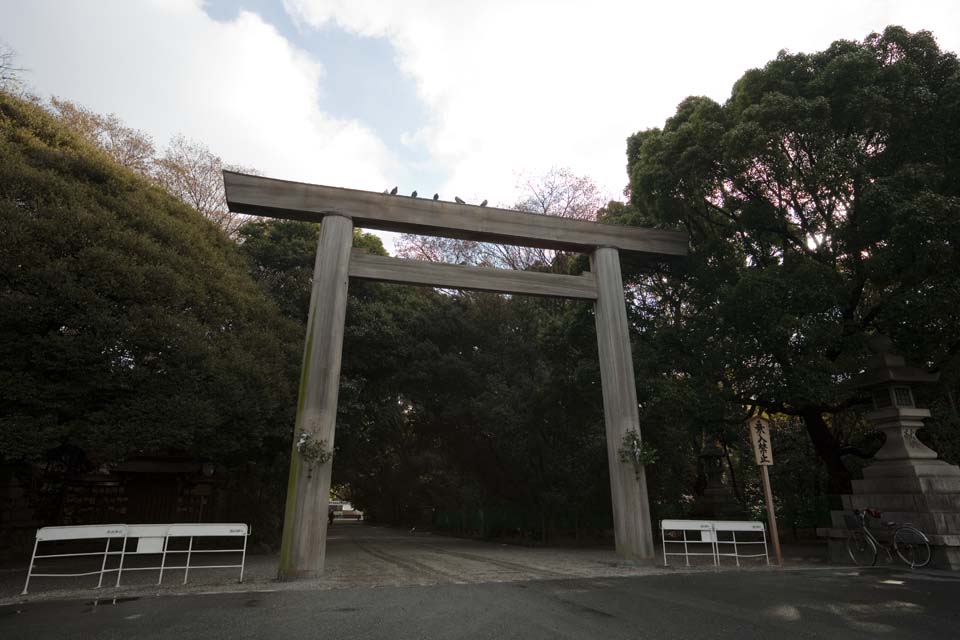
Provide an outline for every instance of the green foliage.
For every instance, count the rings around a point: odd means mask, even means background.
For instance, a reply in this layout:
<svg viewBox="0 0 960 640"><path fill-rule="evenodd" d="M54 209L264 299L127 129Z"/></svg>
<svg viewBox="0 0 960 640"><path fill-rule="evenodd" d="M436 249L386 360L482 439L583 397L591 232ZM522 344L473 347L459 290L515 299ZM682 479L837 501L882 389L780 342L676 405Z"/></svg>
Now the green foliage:
<svg viewBox="0 0 960 640"><path fill-rule="evenodd" d="M960 350L960 290L955 275L960 267L960 164L960 66L955 55L941 52L930 34L891 27L860 42L838 41L821 53L782 54L763 68L749 71L735 84L731 98L723 105L702 97L687 98L662 128L636 133L628 142L631 205L611 208L607 217L621 222L683 228L691 235L691 255L684 268L655 272L637 269L631 277L645 288L634 314L645 348L654 353L669 350L670 357L659 357L658 376L684 380L698 390L701 404L714 406L713 420L738 425L745 404L801 417L819 455L833 475L837 491L847 485L837 435L830 430L829 418L858 403L857 393L844 383L864 365L866 340L874 331L888 332L910 359L956 372Z"/></svg>
<svg viewBox="0 0 960 640"><path fill-rule="evenodd" d="M592 320L584 305L477 294L450 296L386 286L392 295L410 295L403 313L384 316L378 308L384 298L359 302L351 312L344 366L345 380L358 381L355 354L377 348L380 367L363 375L363 392L353 396L344 384L340 395L368 405L374 399L376 420L348 405L343 411L337 437L338 462L333 471L338 478L349 479L355 501L385 520L403 521L419 518L425 506L444 510L520 507L530 512L541 537L556 514L589 509L608 514L606 461ZM367 346L359 341L375 334L363 328L368 321L387 331L391 341ZM484 525L490 534L494 519Z"/></svg>
<svg viewBox="0 0 960 640"><path fill-rule="evenodd" d="M372 517L395 522L415 522L433 513L484 513L483 533L514 529L515 518L493 514L525 512L523 531L542 539L544 530L563 522L585 523L609 517L608 479L594 329L589 307L579 303L469 293L450 295L426 289L354 281L350 282L335 445L334 484L345 488L351 499ZM242 250L250 259L254 274L290 317L305 324L317 228L303 223L272 221L245 226ZM376 237L357 233L353 244L381 253ZM458 526L471 526L473 516L463 518Z"/></svg>
<svg viewBox="0 0 960 640"><path fill-rule="evenodd" d="M251 274L277 304L284 316L299 323L305 324L308 311L314 259L320 227L314 223L286 221L282 223L264 221L249 223L239 230L241 252L252 262Z"/></svg>
<svg viewBox="0 0 960 640"><path fill-rule="evenodd" d="M324 464L333 458L333 453L325 439L318 440L313 438L311 434L305 432L301 432L296 445L297 451L311 469L318 464Z"/></svg>
<svg viewBox="0 0 960 640"><path fill-rule="evenodd" d="M0 92L0 388L0 453L7 462L33 460L58 447L78 448L90 462L119 460L132 453L184 452L228 464L266 458L290 438L298 354L290 349L296 342L296 326L280 317L274 304L250 278L236 247L211 223L132 172L116 165L108 156L54 120L44 109Z"/></svg>
<svg viewBox="0 0 960 640"><path fill-rule="evenodd" d="M631 430L623 435L620 448L618 451L621 462L632 464L636 468L638 473L645 466L654 464L658 457L655 449L649 445L645 446L638 431L636 430Z"/></svg>
<svg viewBox="0 0 960 640"><path fill-rule="evenodd" d="M838 446L847 442L875 447L854 411L859 397L846 383L864 363L866 338L877 330L890 334L912 360L942 369L944 386L924 396L937 418L927 436L950 457L960 451L955 433L960 376L960 263L960 65L928 35L892 27L861 42L837 42L821 53L780 55L765 67L745 73L724 105L702 97L687 98L662 128L639 132L628 140L630 203L610 203L601 214L610 222L688 230L692 256L682 265L668 268L623 258L643 436L633 431L618 445L621 461L646 467L654 518L685 513L701 481L696 460L705 440L721 442L731 484L747 509L760 508L762 494L743 426L747 405L774 413L775 479L784 526L814 527L831 491L842 489L846 471ZM210 222L111 159L37 107L0 94L0 435L4 461L26 461L72 447L94 462L141 452L186 451L224 463L234 493L257 503L266 529L279 525L284 471L289 464L298 374L309 307L318 225L270 220L245 225L234 245ZM593 313L584 303L425 289L350 281L335 444L303 440L299 453L315 465L336 458L333 481L374 518L396 522L436 521L440 526L545 539L557 528L609 525L609 479ZM538 268L579 273L584 260L537 258ZM356 231L353 246L385 255L377 237Z"/></svg>

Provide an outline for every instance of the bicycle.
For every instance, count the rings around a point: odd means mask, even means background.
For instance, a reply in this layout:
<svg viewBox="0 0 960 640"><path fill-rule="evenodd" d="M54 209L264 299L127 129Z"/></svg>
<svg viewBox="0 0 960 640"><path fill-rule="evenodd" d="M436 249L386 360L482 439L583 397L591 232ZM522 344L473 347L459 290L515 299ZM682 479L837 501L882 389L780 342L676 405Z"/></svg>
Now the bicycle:
<svg viewBox="0 0 960 640"><path fill-rule="evenodd" d="M904 524L892 521L882 522L883 526L891 532L889 544L882 544L868 527L866 520L867 515L877 519L881 519L881 513L875 509L854 510L854 516L844 515L849 529L846 545L848 554L857 566L874 566L877 560L879 549L883 548L887 555L888 561L892 562L894 553L905 563L912 568L922 568L930 562L931 554L928 537L916 527L908 523Z"/></svg>

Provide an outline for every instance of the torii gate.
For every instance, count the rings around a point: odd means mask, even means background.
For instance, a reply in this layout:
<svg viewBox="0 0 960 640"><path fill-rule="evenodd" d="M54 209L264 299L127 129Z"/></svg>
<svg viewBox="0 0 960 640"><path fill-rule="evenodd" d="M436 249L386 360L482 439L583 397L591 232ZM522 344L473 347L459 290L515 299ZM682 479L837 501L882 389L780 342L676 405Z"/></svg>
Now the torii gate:
<svg viewBox="0 0 960 640"><path fill-rule="evenodd" d="M639 431L638 408L619 257L619 251L639 252L659 261L687 254L687 239L684 233L596 223L499 209L279 180L224 171L226 197L230 211L321 223L314 274L295 429L333 447L349 277L447 288L594 300L617 553L627 559L650 560L654 554L645 474L620 460L619 448L627 431ZM578 276L449 265L370 255L351 250L354 227L589 253L592 271ZM332 464L322 464L315 473L309 473L294 437L279 566L279 579L318 577L323 572Z"/></svg>

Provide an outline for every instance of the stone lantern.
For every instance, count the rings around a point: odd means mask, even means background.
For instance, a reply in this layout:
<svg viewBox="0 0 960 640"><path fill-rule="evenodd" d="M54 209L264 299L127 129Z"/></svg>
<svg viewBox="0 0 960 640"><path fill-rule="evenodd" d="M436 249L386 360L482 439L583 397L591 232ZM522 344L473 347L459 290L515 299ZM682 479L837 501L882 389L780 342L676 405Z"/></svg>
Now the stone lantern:
<svg viewBox="0 0 960 640"><path fill-rule="evenodd" d="M884 433L886 440L875 456L875 462L864 470L864 477L919 477L927 475L960 475L960 468L937 460L938 454L919 441L916 435L917 430L923 427L923 420L930 417L930 411L916 406L913 390L915 385L934 383L939 380L939 373L933 374L918 368L907 366L903 357L893 353L893 345L888 337L880 335L871 340L870 347L874 353L864 374L855 381L855 386L869 393L873 409L865 414L865 418L878 430Z"/></svg>
<svg viewBox="0 0 960 640"><path fill-rule="evenodd" d="M960 570L960 467L937 459L938 454L920 441L916 434L930 414L929 410L917 408L914 392L916 385L936 383L940 376L908 365L903 357L894 353L893 343L886 336L878 335L868 344L873 354L864 373L854 380L854 386L870 395L872 407L864 416L875 428L885 434L886 439L871 464L863 469L863 479L852 481L853 495L841 496L844 510L872 508L883 511L883 519L911 523L923 530L930 538L932 554L931 565ZM818 531L830 538L831 558L849 562L843 547L846 533L842 511L834 511L831 516L833 528Z"/></svg>
<svg viewBox="0 0 960 640"><path fill-rule="evenodd" d="M715 438L706 438L699 456L706 482L703 494L696 498L691 511L691 515L702 518L719 520L726 519L745 518L744 510L736 499L732 490L724 481L724 452Z"/></svg>

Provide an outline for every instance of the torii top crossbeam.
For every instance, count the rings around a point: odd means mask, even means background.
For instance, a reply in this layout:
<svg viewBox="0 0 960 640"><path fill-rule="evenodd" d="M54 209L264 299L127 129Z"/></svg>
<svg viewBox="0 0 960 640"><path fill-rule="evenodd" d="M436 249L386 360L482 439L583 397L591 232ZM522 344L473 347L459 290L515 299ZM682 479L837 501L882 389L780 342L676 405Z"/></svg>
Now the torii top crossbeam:
<svg viewBox="0 0 960 640"><path fill-rule="evenodd" d="M339 214L351 217L356 226L369 229L465 239L488 242L583 252L590 252L599 247L609 247L623 251L644 253L654 259L668 259L687 255L687 235L679 232L607 224L440 201L281 180L224 171L227 203L231 211L264 216L320 222L326 214Z"/></svg>

